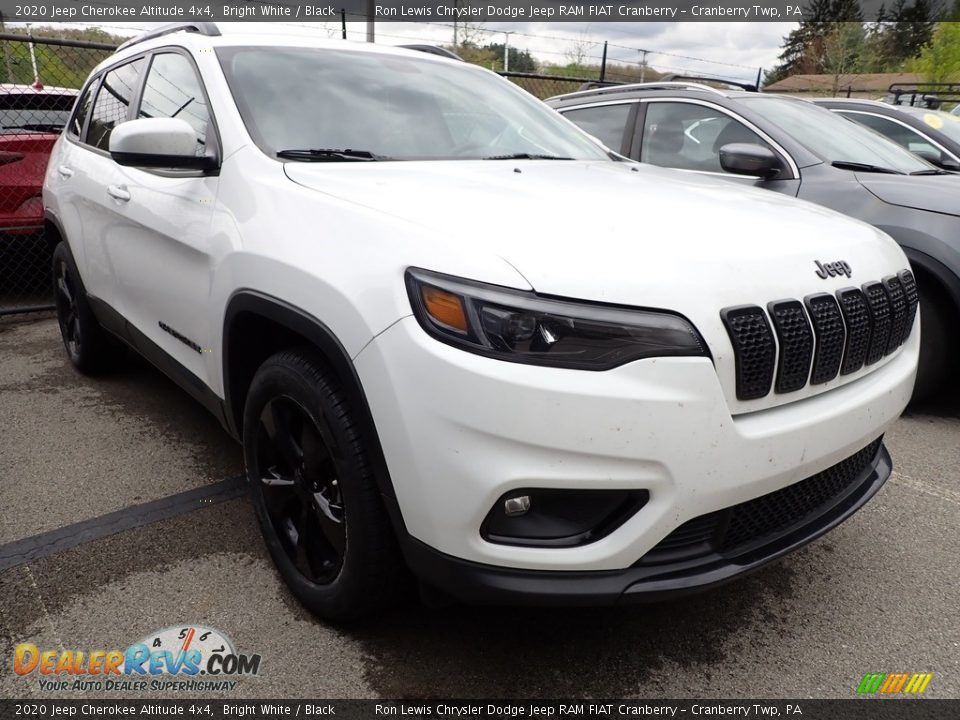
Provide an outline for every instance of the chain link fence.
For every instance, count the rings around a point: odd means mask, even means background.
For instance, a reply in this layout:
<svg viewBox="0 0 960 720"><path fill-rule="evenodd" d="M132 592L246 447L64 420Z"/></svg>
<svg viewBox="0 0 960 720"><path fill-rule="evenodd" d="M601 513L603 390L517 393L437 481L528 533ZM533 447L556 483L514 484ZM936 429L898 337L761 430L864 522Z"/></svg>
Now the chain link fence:
<svg viewBox="0 0 960 720"><path fill-rule="evenodd" d="M0 33L0 315L53 309L53 296L50 276L51 248L44 234L41 189L51 149L68 118L78 90L94 66L114 51L111 44Z"/></svg>
<svg viewBox="0 0 960 720"><path fill-rule="evenodd" d="M622 83L608 80L602 82L594 78L576 77L514 72L500 72L499 74L515 83L541 100L558 95L574 92L579 90L608 85L616 85Z"/></svg>

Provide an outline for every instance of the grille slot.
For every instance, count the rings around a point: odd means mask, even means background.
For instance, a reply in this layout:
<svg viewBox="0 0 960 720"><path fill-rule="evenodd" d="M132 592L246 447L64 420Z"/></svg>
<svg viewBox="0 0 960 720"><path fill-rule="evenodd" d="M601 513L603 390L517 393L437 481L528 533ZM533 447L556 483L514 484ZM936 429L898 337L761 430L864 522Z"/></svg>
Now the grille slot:
<svg viewBox="0 0 960 720"><path fill-rule="evenodd" d="M786 300L771 303L768 308L775 329L779 347L779 358L775 389L776 393L785 393L799 390L805 386L809 377L814 344L813 334L802 304L796 300Z"/></svg>
<svg viewBox="0 0 960 720"><path fill-rule="evenodd" d="M845 341L845 330L843 320L836 300L832 295L819 294L805 297L805 303L811 318L816 338L816 345L810 382L812 384L823 384L835 378L839 373Z"/></svg>
<svg viewBox="0 0 960 720"><path fill-rule="evenodd" d="M737 399L748 400L764 397L770 392L773 378L775 362L775 342L765 313L761 307L749 305L724 309L721 313L721 318L725 326L734 349L736 369L736 385Z"/></svg>
<svg viewBox="0 0 960 720"><path fill-rule="evenodd" d="M907 301L907 316L902 341L905 342L910 336L915 319L919 301L918 288L914 276L910 270L900 271L899 276Z"/></svg>
<svg viewBox="0 0 960 720"><path fill-rule="evenodd" d="M841 367L841 374L845 375L858 371L864 364L868 353L873 322L865 299L862 291L856 288L849 288L838 291L837 295L847 332L843 363Z"/></svg>
<svg viewBox="0 0 960 720"><path fill-rule="evenodd" d="M718 526L723 519L724 513L719 512L697 517L685 523L676 529L656 546L656 552L669 552L696 547L712 541L717 533Z"/></svg>
<svg viewBox="0 0 960 720"><path fill-rule="evenodd" d="M873 319L873 329L866 359L866 365L873 364L882 358L885 353L889 339L892 321L892 313L888 297L882 285L878 282L874 282L863 285L863 291Z"/></svg>
<svg viewBox="0 0 960 720"><path fill-rule="evenodd" d="M891 330L885 354L889 354L902 344L907 315L907 300L902 286L898 277L894 275L884 278L882 283L889 299L892 313Z"/></svg>
<svg viewBox="0 0 960 720"><path fill-rule="evenodd" d="M876 455L882 440L878 439L852 456L816 475L777 491L736 506L732 510L730 524L719 548L722 553L780 534L796 526L845 493L860 476Z"/></svg>
<svg viewBox="0 0 960 720"><path fill-rule="evenodd" d="M694 518L680 526L648 552L637 564L652 564L713 554L736 554L772 542L801 526L836 515L846 506L843 501L856 491L864 474L878 456L883 438L879 438L860 451L819 473L782 489L725 509Z"/></svg>
<svg viewBox="0 0 960 720"><path fill-rule="evenodd" d="M720 315L734 350L737 400L753 400L767 396L773 388L778 395L801 390L806 384L817 385L828 383L839 375L850 375L892 353L909 338L918 308L919 295L915 277L910 270L904 270L879 282L868 282L859 288L849 287L838 290L836 296L826 293L810 294L802 302L791 298L770 302L765 309L755 305L742 305L721 309Z"/></svg>

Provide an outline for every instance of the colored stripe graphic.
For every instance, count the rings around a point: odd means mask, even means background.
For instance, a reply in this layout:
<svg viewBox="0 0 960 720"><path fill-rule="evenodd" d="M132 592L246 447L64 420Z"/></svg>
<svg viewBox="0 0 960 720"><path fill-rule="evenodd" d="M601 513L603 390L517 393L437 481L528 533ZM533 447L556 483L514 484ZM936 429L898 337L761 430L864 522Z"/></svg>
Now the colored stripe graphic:
<svg viewBox="0 0 960 720"><path fill-rule="evenodd" d="M856 690L857 694L897 694L901 693L912 694L923 694L933 677L933 673L867 673L862 678Z"/></svg>
<svg viewBox="0 0 960 720"><path fill-rule="evenodd" d="M873 694L878 691L886 675L885 673L869 673L865 674L858 687L856 692L862 694Z"/></svg>
<svg viewBox="0 0 960 720"><path fill-rule="evenodd" d="M933 676L933 673L914 673L907 685L904 691L906 693L918 694L923 693Z"/></svg>

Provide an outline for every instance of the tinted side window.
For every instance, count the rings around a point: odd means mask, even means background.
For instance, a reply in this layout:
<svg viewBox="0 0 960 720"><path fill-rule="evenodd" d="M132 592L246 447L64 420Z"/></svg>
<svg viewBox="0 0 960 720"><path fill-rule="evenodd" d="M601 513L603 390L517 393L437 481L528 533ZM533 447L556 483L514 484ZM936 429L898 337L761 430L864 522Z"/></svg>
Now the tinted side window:
<svg viewBox="0 0 960 720"><path fill-rule="evenodd" d="M128 120L128 111L138 84L143 65L143 58L109 71L102 82L94 105L85 143L106 151L109 151L109 138L115 126Z"/></svg>
<svg viewBox="0 0 960 720"><path fill-rule="evenodd" d="M210 118L206 100L199 80L190 61L182 55L175 53L165 53L154 56L147 78L141 102L138 117L143 118L180 118L188 122L194 129L197 139L197 155L205 155L207 129Z"/></svg>
<svg viewBox="0 0 960 720"><path fill-rule="evenodd" d="M883 135L899 145L913 152L931 152L939 156L940 151L918 132L886 118L870 114L840 112L844 116L869 128Z"/></svg>
<svg viewBox="0 0 960 720"><path fill-rule="evenodd" d="M565 117L573 122L586 132L599 139L604 145L617 152L621 151L624 133L633 104L621 104L570 110L563 113Z"/></svg>
<svg viewBox="0 0 960 720"><path fill-rule="evenodd" d="M93 97L93 91L96 87L99 81L98 80L91 83L78 102L75 111L68 124L67 129L68 135L75 138L79 138L91 108Z"/></svg>
<svg viewBox="0 0 960 720"><path fill-rule="evenodd" d="M661 166L682 169L713 172L726 172L720 167L719 152L722 146L732 143L744 143L760 145L775 152L761 137L738 121L719 111L705 106L689 103L657 102L648 104L645 118L640 161Z"/></svg>

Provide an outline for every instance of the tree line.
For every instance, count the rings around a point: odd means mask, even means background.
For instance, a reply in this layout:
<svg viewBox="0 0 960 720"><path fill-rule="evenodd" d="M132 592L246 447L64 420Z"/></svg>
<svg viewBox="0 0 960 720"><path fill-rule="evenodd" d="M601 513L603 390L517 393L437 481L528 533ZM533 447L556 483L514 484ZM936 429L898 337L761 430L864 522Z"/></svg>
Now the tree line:
<svg viewBox="0 0 960 720"><path fill-rule="evenodd" d="M812 0L805 20L785 38L777 65L765 75L764 84L770 84L796 74L822 74L839 76L868 73L913 72L922 74L928 82L960 81L960 4L958 0L949 8L937 0L896 0L890 5L882 4L874 21L865 21L859 0Z"/></svg>

